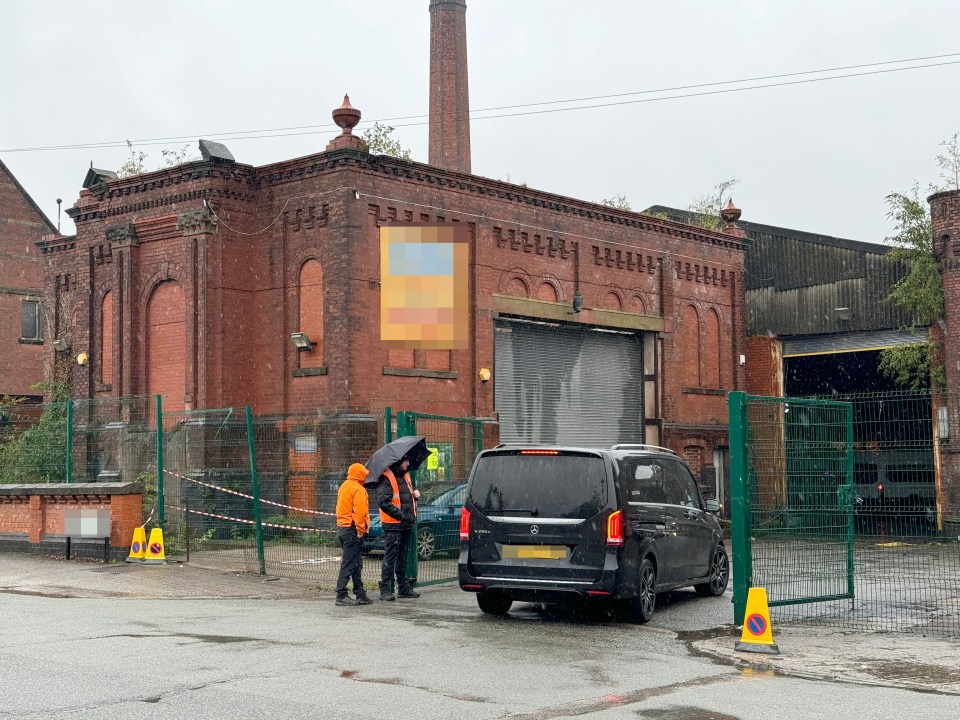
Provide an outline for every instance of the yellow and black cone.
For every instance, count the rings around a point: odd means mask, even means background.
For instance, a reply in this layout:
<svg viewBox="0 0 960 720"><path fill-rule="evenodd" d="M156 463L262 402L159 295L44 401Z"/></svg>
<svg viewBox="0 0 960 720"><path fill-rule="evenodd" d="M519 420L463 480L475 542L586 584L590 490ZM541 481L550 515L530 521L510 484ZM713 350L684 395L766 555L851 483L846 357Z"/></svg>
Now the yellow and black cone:
<svg viewBox="0 0 960 720"><path fill-rule="evenodd" d="M146 541L145 528L142 526L134 529L129 554L125 562L142 562L146 556Z"/></svg>
<svg viewBox="0 0 960 720"><path fill-rule="evenodd" d="M767 596L765 588L750 588L745 611L741 640L735 644L735 651L751 652L767 654L779 654L779 650L773 640Z"/></svg>
<svg viewBox="0 0 960 720"><path fill-rule="evenodd" d="M165 549L162 529L158 528L152 528L150 534L146 549L146 556L142 563L146 564L165 564Z"/></svg>

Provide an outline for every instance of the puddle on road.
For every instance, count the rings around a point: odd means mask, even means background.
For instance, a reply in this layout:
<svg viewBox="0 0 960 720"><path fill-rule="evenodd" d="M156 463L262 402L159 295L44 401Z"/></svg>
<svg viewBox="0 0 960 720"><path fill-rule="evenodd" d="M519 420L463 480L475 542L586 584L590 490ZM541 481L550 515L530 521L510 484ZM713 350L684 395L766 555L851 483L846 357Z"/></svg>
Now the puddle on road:
<svg viewBox="0 0 960 720"><path fill-rule="evenodd" d="M637 715L645 720L741 720L738 717L693 706L672 706L668 708L642 710Z"/></svg>
<svg viewBox="0 0 960 720"><path fill-rule="evenodd" d="M941 666L905 661L869 662L869 670L872 675L885 680L924 682L933 685L939 685L960 684L960 671L947 669Z"/></svg>
<svg viewBox="0 0 960 720"><path fill-rule="evenodd" d="M13 588L0 588L0 593L6 594L36 597L41 597L59 599L67 599L76 597L77 596L67 593L51 592L24 590Z"/></svg>

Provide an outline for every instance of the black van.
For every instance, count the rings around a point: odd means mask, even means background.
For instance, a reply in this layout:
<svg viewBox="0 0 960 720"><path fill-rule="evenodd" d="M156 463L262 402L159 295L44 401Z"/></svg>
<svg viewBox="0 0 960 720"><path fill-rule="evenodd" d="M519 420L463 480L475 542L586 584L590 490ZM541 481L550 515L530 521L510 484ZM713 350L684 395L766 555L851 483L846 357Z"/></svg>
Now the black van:
<svg viewBox="0 0 960 720"><path fill-rule="evenodd" d="M472 469L460 526L459 587L477 594L478 605L484 613L505 615L513 601L562 602L574 599L613 599L628 605L642 623L654 613L656 593L690 585L702 596L722 596L729 578L729 563L716 513L720 505L714 500L703 501L697 482L685 463L669 449L646 445L615 445L608 449L502 445L479 454Z"/></svg>

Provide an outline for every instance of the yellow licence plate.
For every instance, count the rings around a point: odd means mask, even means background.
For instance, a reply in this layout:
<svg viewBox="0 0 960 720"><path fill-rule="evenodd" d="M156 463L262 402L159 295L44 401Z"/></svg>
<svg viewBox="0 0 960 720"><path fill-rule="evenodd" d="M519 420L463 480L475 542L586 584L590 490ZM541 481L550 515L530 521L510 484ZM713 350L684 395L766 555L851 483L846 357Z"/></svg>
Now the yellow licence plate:
<svg viewBox="0 0 960 720"><path fill-rule="evenodd" d="M565 559L567 547L563 546L537 545L504 545L502 549L502 556L506 558L525 558L548 559Z"/></svg>

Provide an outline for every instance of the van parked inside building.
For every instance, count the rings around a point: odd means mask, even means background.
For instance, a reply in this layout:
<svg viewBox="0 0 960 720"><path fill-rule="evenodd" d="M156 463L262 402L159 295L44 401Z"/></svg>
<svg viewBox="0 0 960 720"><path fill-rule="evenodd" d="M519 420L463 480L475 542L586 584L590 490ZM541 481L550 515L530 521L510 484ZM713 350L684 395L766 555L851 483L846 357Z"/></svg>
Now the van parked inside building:
<svg viewBox="0 0 960 720"><path fill-rule="evenodd" d="M701 596L722 596L729 579L729 563L717 518L718 501L704 501L695 478L683 461L668 449L645 445L615 445L608 449L530 446L499 446L478 455L471 473L460 528L459 584L463 590L476 593L479 609L488 614L506 614L514 601L563 602L574 600L614 600L628 607L642 623L654 613L656 593L692 585Z"/></svg>

